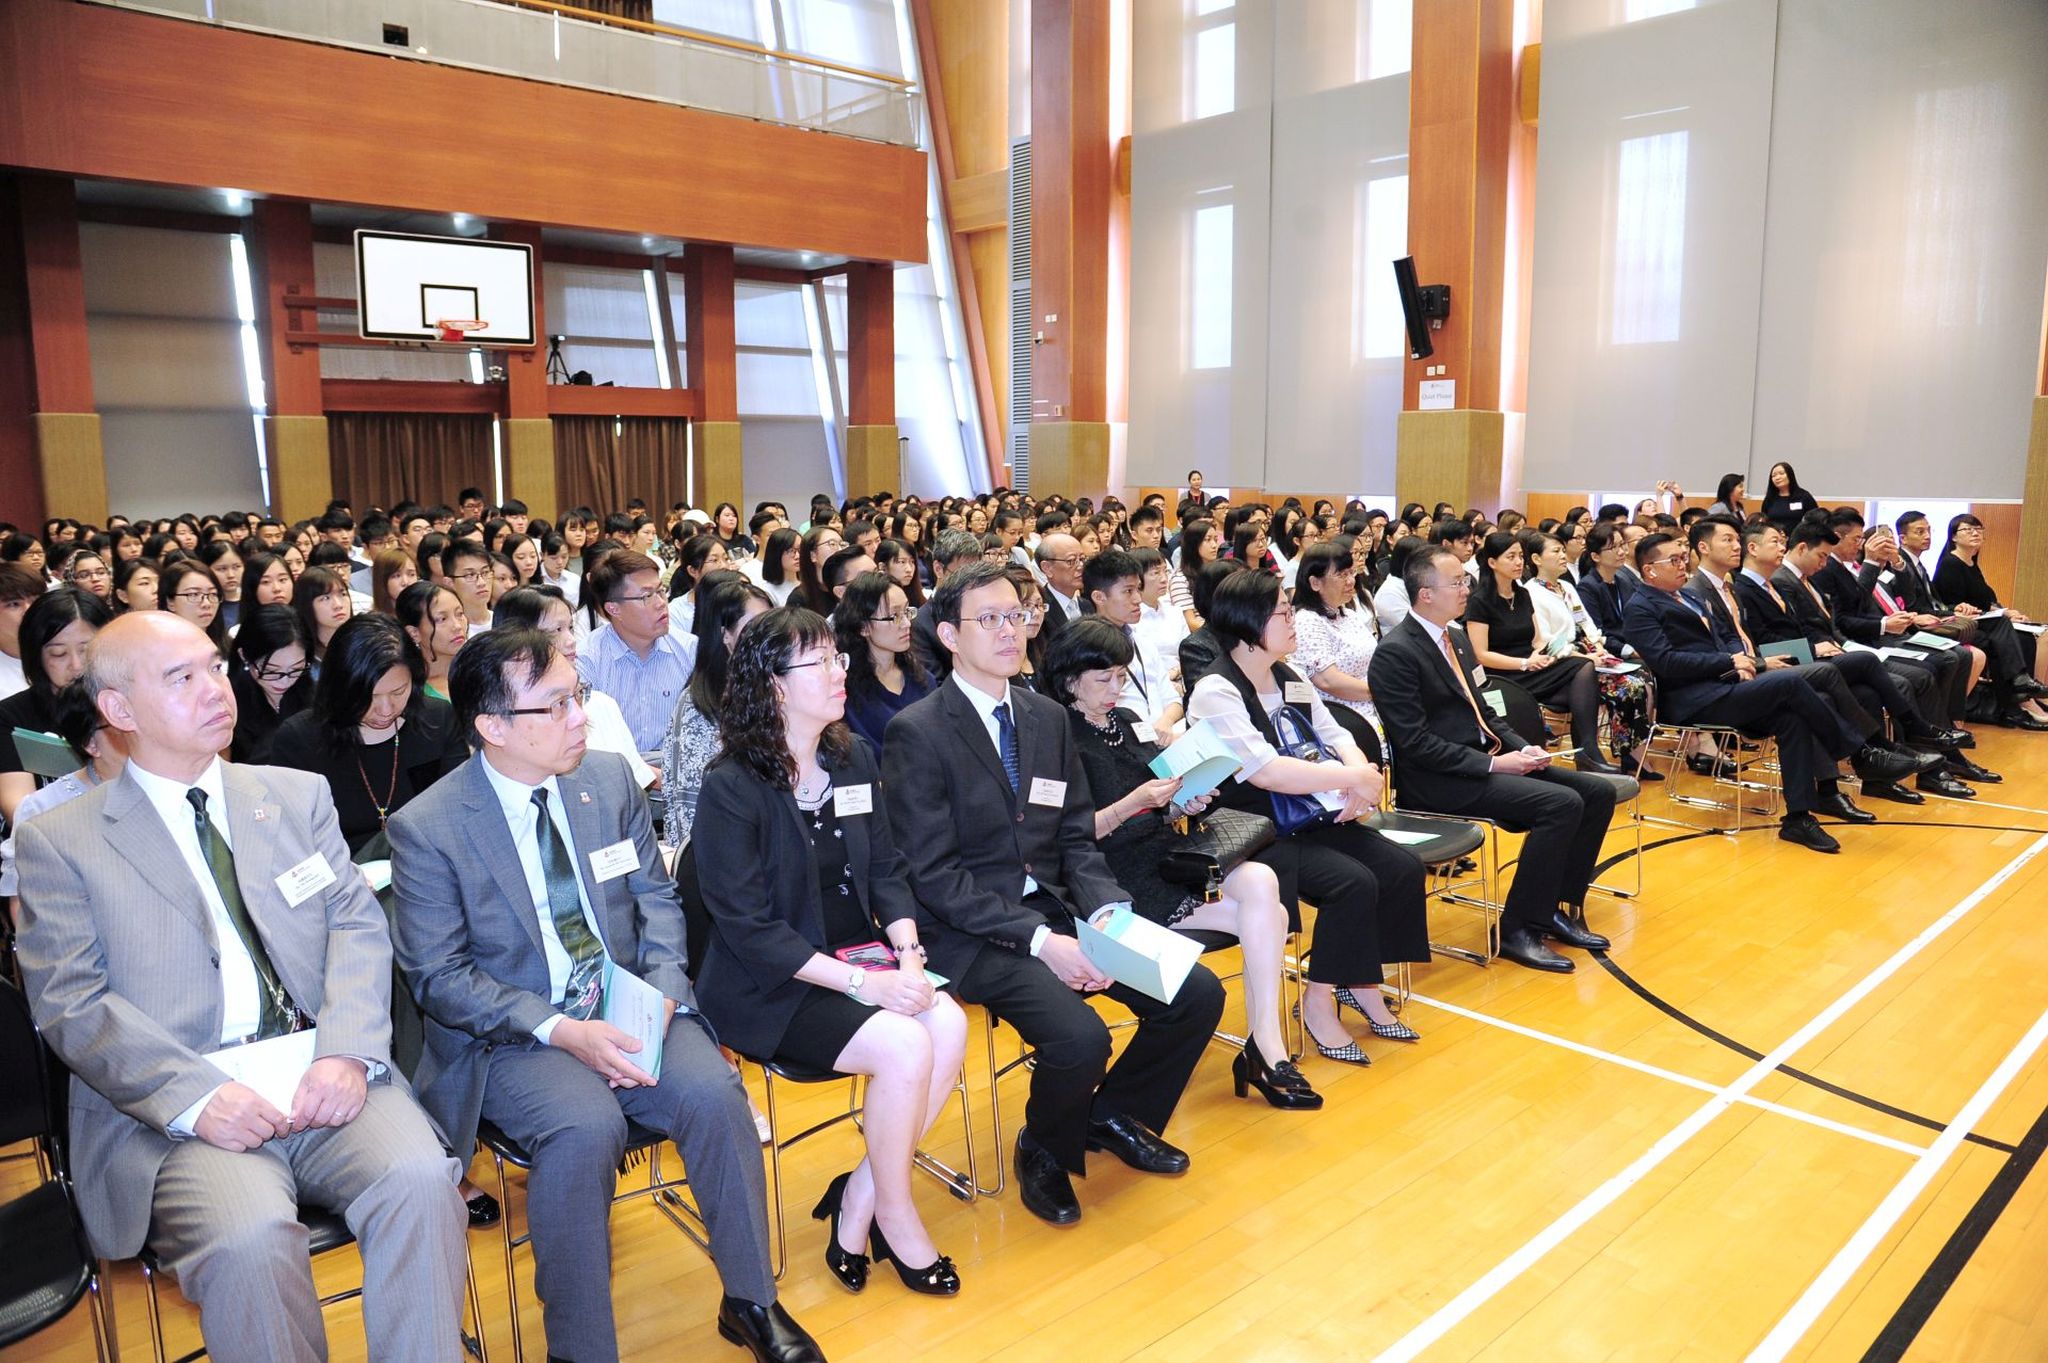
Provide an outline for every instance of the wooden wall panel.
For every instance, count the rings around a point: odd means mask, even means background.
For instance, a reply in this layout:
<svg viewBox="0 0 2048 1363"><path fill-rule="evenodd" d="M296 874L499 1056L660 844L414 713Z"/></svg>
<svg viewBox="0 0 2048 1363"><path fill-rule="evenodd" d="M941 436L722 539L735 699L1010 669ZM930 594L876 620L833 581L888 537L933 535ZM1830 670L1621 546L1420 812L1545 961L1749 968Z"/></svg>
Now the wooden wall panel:
<svg viewBox="0 0 2048 1363"><path fill-rule="evenodd" d="M43 495L36 441L32 346L22 244L20 208L14 177L0 175L0 518L18 525L38 525L43 517Z"/></svg>
<svg viewBox="0 0 2048 1363"><path fill-rule="evenodd" d="M1109 6L1097 0L1032 0L1032 306L1044 339L1035 349L1033 363L1034 422L1108 420L1109 262L1113 184L1109 97Z"/></svg>
<svg viewBox="0 0 2048 1363"><path fill-rule="evenodd" d="M634 99L280 39L64 0L14 0L0 8L0 163L67 174L196 186L230 186L253 193L701 239L885 260L925 261L926 161L922 152Z"/></svg>

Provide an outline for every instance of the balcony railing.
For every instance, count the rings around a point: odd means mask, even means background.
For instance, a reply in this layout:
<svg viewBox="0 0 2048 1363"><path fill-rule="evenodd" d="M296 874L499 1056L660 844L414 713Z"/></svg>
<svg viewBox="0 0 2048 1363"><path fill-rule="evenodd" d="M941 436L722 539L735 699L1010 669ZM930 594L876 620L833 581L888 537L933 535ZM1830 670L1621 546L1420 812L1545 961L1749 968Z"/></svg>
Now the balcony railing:
<svg viewBox="0 0 2048 1363"><path fill-rule="evenodd" d="M895 77L679 30L592 15L539 0L179 0L91 0L101 4L272 35L638 98L897 145L919 146L921 103L917 90Z"/></svg>

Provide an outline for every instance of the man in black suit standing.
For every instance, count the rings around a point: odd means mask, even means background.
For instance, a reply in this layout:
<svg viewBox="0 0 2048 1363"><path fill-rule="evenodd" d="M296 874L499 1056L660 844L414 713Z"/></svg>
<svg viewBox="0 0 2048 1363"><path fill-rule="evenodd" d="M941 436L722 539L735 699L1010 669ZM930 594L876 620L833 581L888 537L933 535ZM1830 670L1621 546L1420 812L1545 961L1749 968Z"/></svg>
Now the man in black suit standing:
<svg viewBox="0 0 2048 1363"><path fill-rule="evenodd" d="M1062 706L1009 683L1023 662L1025 617L1003 566L975 562L954 570L933 596L939 638L954 658L950 680L891 721L883 748L884 789L908 864L912 887L933 922L923 934L933 968L953 980L962 999L985 1005L1020 1032L1038 1054L1014 1159L1021 1197L1028 1210L1057 1226L1075 1223L1081 1212L1069 1176L1085 1172L1085 1150L1106 1149L1140 1171L1177 1175L1188 1168L1188 1157L1160 1137L1222 1012L1223 990L1213 974L1197 963L1169 1005L1108 979L1080 952L1073 923L1129 902L1095 844L1093 805ZM1107 1027L1082 996L1101 990L1140 1018L1135 1034L1113 1067Z"/></svg>
<svg viewBox="0 0 2048 1363"><path fill-rule="evenodd" d="M1631 598L1623 613L1630 639L1658 681L1661 711L1671 722L1727 725L1751 733L1769 732L1777 738L1785 807L1779 838L1822 852L1839 852L1839 844L1813 817L1817 810L1864 823L1840 792L1835 763L1848 757L1862 780L1896 782L1917 771L1920 763L1904 754L1871 746L1796 671L1761 669L1742 641L1718 626L1705 603L1684 589L1690 559L1683 542L1668 534L1647 535L1637 546L1637 566L1647 589Z"/></svg>
<svg viewBox="0 0 2048 1363"><path fill-rule="evenodd" d="M1483 675L1462 630L1451 626L1463 613L1471 582L1452 551L1434 546L1413 554L1403 575L1413 609L1372 654L1368 680L1393 750L1400 758L1396 786L1401 805L1451 815L1475 814L1529 834L1503 909L1501 956L1533 969L1570 973L1573 961L1544 945L1546 936L1580 949L1605 950L1610 942L1585 926L1583 903L1613 812L1616 786L1596 775L1552 767L1550 755L1509 728L1504 714L1484 711L1476 688Z"/></svg>

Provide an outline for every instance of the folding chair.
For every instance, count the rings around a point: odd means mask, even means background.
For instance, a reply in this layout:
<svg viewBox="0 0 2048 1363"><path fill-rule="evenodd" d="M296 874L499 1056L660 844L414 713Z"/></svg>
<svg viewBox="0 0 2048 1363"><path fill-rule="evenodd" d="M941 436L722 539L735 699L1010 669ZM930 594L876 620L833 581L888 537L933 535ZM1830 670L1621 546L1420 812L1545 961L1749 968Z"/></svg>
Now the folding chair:
<svg viewBox="0 0 2048 1363"><path fill-rule="evenodd" d="M1730 726L1700 723L1680 724L1657 719L1641 751L1644 762L1661 759L1668 763L1664 793L1669 804L1714 811L1731 817L1726 825L1667 816L1643 816L1646 822L1734 836L1776 816L1780 807L1780 785L1776 780L1760 781L1753 777L1777 772L1775 738L1752 739ZM1687 743L1696 738L1708 738L1716 742L1711 775L1705 778L1712 788L1726 791L1726 798L1692 793L1682 788L1682 778L1693 775L1685 759Z"/></svg>

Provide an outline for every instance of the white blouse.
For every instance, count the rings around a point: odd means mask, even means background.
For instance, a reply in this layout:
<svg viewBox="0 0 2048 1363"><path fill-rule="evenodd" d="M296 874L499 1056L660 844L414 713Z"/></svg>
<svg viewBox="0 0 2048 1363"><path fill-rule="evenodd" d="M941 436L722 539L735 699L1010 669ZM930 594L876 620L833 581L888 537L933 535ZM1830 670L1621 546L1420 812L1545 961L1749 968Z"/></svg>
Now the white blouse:
<svg viewBox="0 0 2048 1363"><path fill-rule="evenodd" d="M1196 683L1187 706L1191 720L1207 719L1244 765L1237 778L1245 781L1281 754L1267 741L1252 720L1236 687L1220 673L1210 672ZM1359 752L1356 744L1331 717L1319 694L1311 688L1308 709L1312 725L1320 741L1343 760ZM1284 704L1281 692L1259 693L1259 700L1269 716Z"/></svg>

